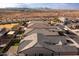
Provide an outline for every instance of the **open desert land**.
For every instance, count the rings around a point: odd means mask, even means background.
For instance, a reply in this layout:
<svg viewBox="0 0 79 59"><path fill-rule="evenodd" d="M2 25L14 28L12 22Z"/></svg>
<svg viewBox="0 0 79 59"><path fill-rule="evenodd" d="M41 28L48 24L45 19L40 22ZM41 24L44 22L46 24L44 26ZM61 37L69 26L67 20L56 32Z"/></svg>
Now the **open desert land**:
<svg viewBox="0 0 79 59"><path fill-rule="evenodd" d="M30 18L46 18L59 17L61 16L62 18L62 16L72 18L78 18L79 16L79 10L33 10L29 11L31 10L27 11L22 10L20 11L9 11L11 12L7 11L2 12L4 11L0 11L0 20L6 19L9 20L7 19L11 20L9 19L13 20L11 19L17 19Z"/></svg>

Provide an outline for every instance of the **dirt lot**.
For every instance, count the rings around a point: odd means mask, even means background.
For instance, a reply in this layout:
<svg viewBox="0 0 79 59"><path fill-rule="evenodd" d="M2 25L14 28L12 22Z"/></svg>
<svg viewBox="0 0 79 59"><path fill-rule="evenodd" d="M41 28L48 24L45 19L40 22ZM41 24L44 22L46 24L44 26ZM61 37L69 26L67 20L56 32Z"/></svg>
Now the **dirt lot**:
<svg viewBox="0 0 79 59"><path fill-rule="evenodd" d="M15 24L6 24L0 25L0 28L6 28L10 29L19 24L17 23Z"/></svg>

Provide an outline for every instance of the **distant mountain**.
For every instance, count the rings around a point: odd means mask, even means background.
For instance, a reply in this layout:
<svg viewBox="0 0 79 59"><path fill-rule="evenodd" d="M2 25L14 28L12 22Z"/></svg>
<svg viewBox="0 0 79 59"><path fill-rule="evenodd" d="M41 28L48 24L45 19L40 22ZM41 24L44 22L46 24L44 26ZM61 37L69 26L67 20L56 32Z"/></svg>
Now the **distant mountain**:
<svg viewBox="0 0 79 59"><path fill-rule="evenodd" d="M11 8L7 7L9 8L0 8L0 12L13 12L26 11L79 11L79 10L67 9L58 9L46 8Z"/></svg>

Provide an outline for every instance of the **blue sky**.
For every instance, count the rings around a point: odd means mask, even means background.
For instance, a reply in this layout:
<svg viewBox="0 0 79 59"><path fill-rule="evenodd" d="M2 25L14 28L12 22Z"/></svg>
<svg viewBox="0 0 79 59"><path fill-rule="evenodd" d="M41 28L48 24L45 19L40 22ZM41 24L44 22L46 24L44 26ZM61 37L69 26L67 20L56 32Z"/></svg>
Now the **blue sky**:
<svg viewBox="0 0 79 59"><path fill-rule="evenodd" d="M10 7L11 8L16 8L14 7L19 8L46 8L59 9L79 9L79 3L26 3L28 4L24 3L11 3L13 4L9 3L11 4L5 3L1 4L0 3L0 8L6 8Z"/></svg>

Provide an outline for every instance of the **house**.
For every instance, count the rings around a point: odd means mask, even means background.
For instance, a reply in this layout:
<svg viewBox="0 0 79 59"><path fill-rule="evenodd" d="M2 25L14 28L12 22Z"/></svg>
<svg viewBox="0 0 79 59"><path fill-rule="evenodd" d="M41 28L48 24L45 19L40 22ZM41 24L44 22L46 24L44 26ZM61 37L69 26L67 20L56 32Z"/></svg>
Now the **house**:
<svg viewBox="0 0 79 59"><path fill-rule="evenodd" d="M36 28L38 29L30 28L26 29L25 34L24 32L24 36L27 36L34 33L40 33L46 35L59 35L57 31L60 31L57 29L55 28L57 27L50 29L40 29Z"/></svg>
<svg viewBox="0 0 79 59"><path fill-rule="evenodd" d="M64 22L66 18L64 17L61 17L57 18L61 20L60 21Z"/></svg>
<svg viewBox="0 0 79 59"><path fill-rule="evenodd" d="M53 28L55 26L50 26L49 22L53 22L51 21L30 21L30 22L27 27L28 28L39 28L39 29L43 28L50 29L48 28Z"/></svg>
<svg viewBox="0 0 79 59"><path fill-rule="evenodd" d="M9 40L9 38L8 40L6 35L8 31L8 30L4 28L3 28L1 29L0 30L0 47L5 47L7 43Z"/></svg>
<svg viewBox="0 0 79 59"><path fill-rule="evenodd" d="M77 51L78 52L76 47L72 46L70 46L68 45L66 40L68 39L64 36L52 36L54 35L50 36L47 36L40 33L34 33L32 34L27 36L23 39L21 41L18 48L17 53L19 55L33 56L46 56L59 55L77 55Z"/></svg>
<svg viewBox="0 0 79 59"><path fill-rule="evenodd" d="M29 35L33 33L41 33L45 35L59 35L58 32L59 31L63 31L57 26L50 26L49 24L45 23L32 23L28 25L25 31L24 36Z"/></svg>
<svg viewBox="0 0 79 59"><path fill-rule="evenodd" d="M5 28L0 28L0 37L1 37L6 33L9 31Z"/></svg>

